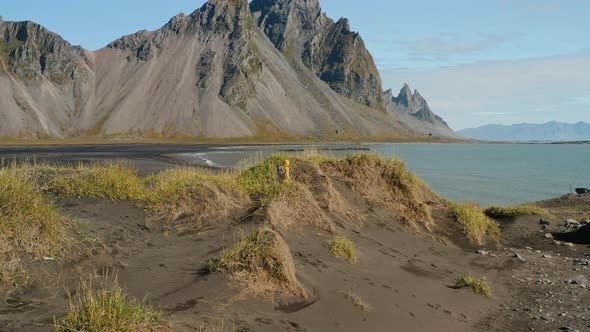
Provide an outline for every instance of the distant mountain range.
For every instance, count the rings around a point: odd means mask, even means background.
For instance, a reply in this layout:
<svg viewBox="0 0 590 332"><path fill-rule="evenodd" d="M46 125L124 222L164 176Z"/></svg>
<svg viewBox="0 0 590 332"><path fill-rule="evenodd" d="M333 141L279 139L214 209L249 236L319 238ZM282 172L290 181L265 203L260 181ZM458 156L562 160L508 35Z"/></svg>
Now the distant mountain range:
<svg viewBox="0 0 590 332"><path fill-rule="evenodd" d="M28 139L55 137L143 138L148 137L237 138L294 138L347 140L364 139L386 140L403 138L438 137L457 137L441 119L433 114L421 96L411 93L406 85L397 98L383 91L381 79L372 57L359 34L351 31L349 21L344 18L334 21L327 17L316 0L210 0L199 9L188 15L179 14L157 31L141 31L123 37L96 51L91 51L72 45L56 34L35 23L0 21L0 137Z"/></svg>
<svg viewBox="0 0 590 332"><path fill-rule="evenodd" d="M492 124L479 127L460 130L456 133L467 138L482 140L509 141L590 141L590 124L585 122L579 122L572 124L553 121L543 124L533 124L525 123L510 125L502 125Z"/></svg>

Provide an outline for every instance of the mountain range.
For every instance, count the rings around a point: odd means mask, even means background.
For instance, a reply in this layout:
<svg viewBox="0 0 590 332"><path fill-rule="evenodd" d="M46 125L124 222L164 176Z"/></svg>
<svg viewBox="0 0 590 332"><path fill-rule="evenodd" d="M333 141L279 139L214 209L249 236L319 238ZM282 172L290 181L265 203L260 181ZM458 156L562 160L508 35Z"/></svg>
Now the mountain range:
<svg viewBox="0 0 590 332"><path fill-rule="evenodd" d="M543 124L533 124L525 123L510 125L501 125L495 124L487 125L476 128L463 129L457 132L461 136L474 139L483 140L510 141L590 141L590 124L583 122L579 122L572 124L553 121Z"/></svg>
<svg viewBox="0 0 590 332"><path fill-rule="evenodd" d="M428 137L457 137L441 118L433 114L425 100L406 85L395 98L390 90L383 92L380 76L372 57L359 34L352 31L348 19L331 20L322 10L317 0L216 0L211 0L189 15L179 14L157 31L141 31L121 38L96 51L91 51L72 45L56 34L35 23L0 21L0 137L21 139L80 137L123 138L168 137L215 138L249 138L370 139L381 140Z"/></svg>

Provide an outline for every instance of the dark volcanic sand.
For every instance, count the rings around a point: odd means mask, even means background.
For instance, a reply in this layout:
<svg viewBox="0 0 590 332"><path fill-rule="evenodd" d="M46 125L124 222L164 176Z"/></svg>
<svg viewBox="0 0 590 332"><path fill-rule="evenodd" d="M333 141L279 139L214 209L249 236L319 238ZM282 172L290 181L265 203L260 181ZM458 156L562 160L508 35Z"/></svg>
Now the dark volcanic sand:
<svg viewBox="0 0 590 332"><path fill-rule="evenodd" d="M124 160L141 171L149 171L165 169L182 163L183 162L168 155L171 154L193 152L205 152L211 149L228 145L202 144L100 144L95 145L73 145L21 146L0 146L0 160L5 163L9 163L13 161L44 162L56 162L66 164L70 163L102 161Z"/></svg>
<svg viewBox="0 0 590 332"><path fill-rule="evenodd" d="M557 245L545 236L546 232L560 233L571 231L561 226L563 218L588 212L586 198L571 197L542 203L559 215L543 230L538 217L523 217L513 221L502 221L503 237L499 244L488 243L486 256L476 253L477 248L469 245L452 219L442 211L435 212L436 223L449 230L447 246L428 234L415 234L400 224L391 211L365 204L360 197L343 185L337 185L338 189L366 219L357 225L338 220L339 231L349 236L358 245L359 263L351 265L332 257L323 245L328 235L312 228L302 227L284 234L292 253L300 280L311 296L307 301L288 303L271 303L257 299L235 300L236 286L223 274L201 275L199 270L207 259L212 258L236 239L239 229L248 231L254 228L256 220L232 220L195 234L180 233L158 221L149 220L134 202L112 202L100 200L61 200L57 202L66 213L79 219L88 230L101 238L104 248L98 254L68 263L43 263L38 266L40 276L30 288L8 294L0 304L0 331L51 331L54 318L64 314L67 304L66 288L74 290L80 279L93 271L113 270L132 296L146 299L152 304L163 308L174 324L173 331L195 331L204 319L223 320L238 331L457 331L556 331L564 326L583 331L590 330L590 288L566 282L579 275L590 278L588 266L574 263L574 259L588 259L589 247L583 244ZM173 166L178 162L164 155L170 153L206 151L211 145L96 145L82 146L0 148L2 158L36 156L37 160L68 162L99 160L125 159L141 170L151 171ZM479 296L467 289L458 290L450 287L455 279L467 273L487 277L495 293L491 299ZM360 311L342 293L351 292L359 296L374 309L368 312ZM525 258L524 262L514 256L515 252Z"/></svg>
<svg viewBox="0 0 590 332"><path fill-rule="evenodd" d="M203 318L226 319L226 324L234 324L239 331L471 331L488 327L479 325L486 316L496 311L509 295L504 281L514 263L507 257L497 258L480 256L455 244L444 245L433 240L429 234L415 235L394 219L388 211L377 208L367 216L366 227L344 224L344 230L358 245L359 263L352 265L332 257L323 245L330 235L320 233L315 229L303 227L286 235L298 272L298 277L309 291L310 297L307 301L291 303L269 303L258 299L232 300L236 293L234 286L223 274L201 275L197 272L206 260L212 258L236 238L237 229L249 229L255 226L230 222L224 227L217 227L198 234L178 234L156 222L146 221L145 215L131 202L114 202L91 200L62 200L61 204L65 212L83 221L87 228L102 238L105 245L104 253L64 267L64 271L57 276L48 276L29 290L12 293L0 308L0 325L10 326L9 331L50 331L54 316L62 316L68 302L62 285L75 290L79 277L95 269L116 271L121 284L125 285L131 295L140 298L146 297L154 305L163 307L174 323L173 331L195 331ZM477 295L470 291L450 288L454 279L468 272L489 277L496 295L490 299ZM354 292L373 308L369 313L359 310L344 296L343 292ZM445 215L439 215L441 222L451 222Z"/></svg>

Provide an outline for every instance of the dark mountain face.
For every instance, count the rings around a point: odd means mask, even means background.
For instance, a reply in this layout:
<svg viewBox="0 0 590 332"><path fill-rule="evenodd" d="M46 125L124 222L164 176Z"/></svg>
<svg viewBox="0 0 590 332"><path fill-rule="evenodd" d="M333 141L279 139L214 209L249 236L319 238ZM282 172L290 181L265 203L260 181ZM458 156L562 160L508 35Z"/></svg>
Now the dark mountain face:
<svg viewBox="0 0 590 332"><path fill-rule="evenodd" d="M381 79L372 57L359 34L351 31L349 21L343 18L336 22L326 17L320 7L318 0L255 0L250 5L251 9L258 18L258 23L275 46L294 61L298 62L302 61L305 66L311 70L337 93L350 98L361 104L380 110L385 110L385 104L383 100Z"/></svg>
<svg viewBox="0 0 590 332"><path fill-rule="evenodd" d="M253 0L250 4L251 11L258 17L257 22L271 41L280 51L290 53L300 48L302 44L313 36L317 34L327 25L331 22L322 11L318 0Z"/></svg>
<svg viewBox="0 0 590 332"><path fill-rule="evenodd" d="M83 49L77 46L72 46L58 35L51 32L39 25L31 22L0 22L0 56L4 59L7 70L23 79L35 79L42 76L55 83L63 83L77 79L81 74L80 69L86 65L88 60Z"/></svg>

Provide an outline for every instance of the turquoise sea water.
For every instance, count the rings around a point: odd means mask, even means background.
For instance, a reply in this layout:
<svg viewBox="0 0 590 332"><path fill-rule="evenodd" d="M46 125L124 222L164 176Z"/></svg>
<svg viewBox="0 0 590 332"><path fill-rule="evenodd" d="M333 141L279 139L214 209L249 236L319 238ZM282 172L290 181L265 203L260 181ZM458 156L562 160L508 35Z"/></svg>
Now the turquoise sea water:
<svg viewBox="0 0 590 332"><path fill-rule="evenodd" d="M421 177L438 193L449 199L459 201L476 201L484 205L499 204L505 205L535 201L559 196L570 192L570 188L583 187L590 187L590 145L580 144L361 144L359 145L314 145L320 148L367 148L371 151L360 151L377 153L388 158L396 157L405 161L410 169ZM263 157L281 150L304 149L304 146L296 146L274 145L275 146L257 146L221 148L213 152L190 154L182 154L183 158L194 163L225 167L235 165L240 161L254 156ZM339 156L359 152L359 151L330 151Z"/></svg>

